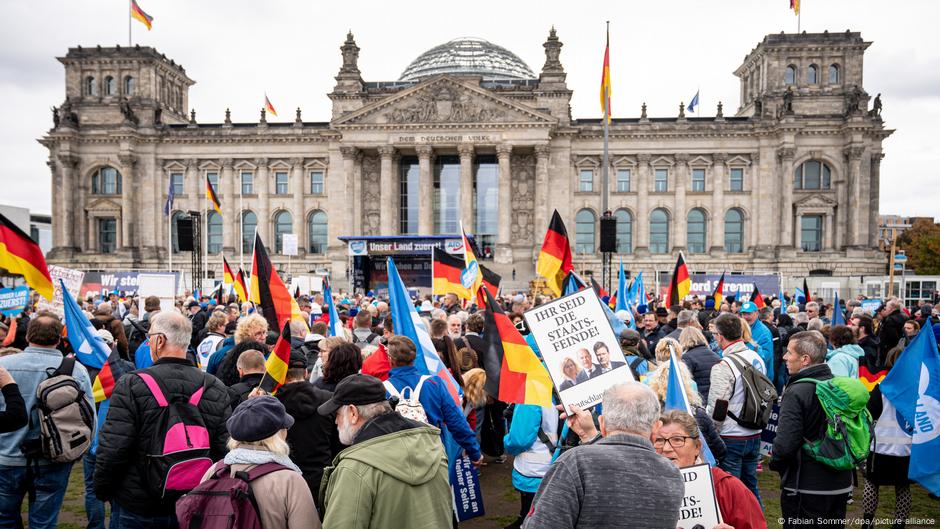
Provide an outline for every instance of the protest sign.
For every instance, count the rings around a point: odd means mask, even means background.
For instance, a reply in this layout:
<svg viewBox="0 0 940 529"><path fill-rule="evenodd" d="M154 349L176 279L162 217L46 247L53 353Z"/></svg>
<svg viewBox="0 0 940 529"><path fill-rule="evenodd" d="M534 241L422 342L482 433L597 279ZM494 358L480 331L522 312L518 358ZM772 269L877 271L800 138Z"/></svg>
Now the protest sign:
<svg viewBox="0 0 940 529"><path fill-rule="evenodd" d="M878 308L882 305L883 301L879 299L867 299L861 301L861 306L864 311L873 317Z"/></svg>
<svg viewBox="0 0 940 529"><path fill-rule="evenodd" d="M0 289L0 313L8 317L14 317L19 315L25 308L29 301L29 286L22 285L15 288L6 288Z"/></svg>
<svg viewBox="0 0 940 529"><path fill-rule="evenodd" d="M85 273L79 270L70 269L54 265L50 265L48 268L54 287L54 296L51 302L41 298L37 308L40 310L49 310L61 316L64 316L64 303L61 290L60 280L64 282L70 294L75 298L79 298L79 291L81 288Z"/></svg>
<svg viewBox="0 0 940 529"><path fill-rule="evenodd" d="M177 289L177 273L140 273L137 280L138 294L142 299L151 296L157 296L160 300L160 304L161 310L168 311L173 310L174 306L175 296ZM144 308L142 302L140 308Z"/></svg>
<svg viewBox="0 0 940 529"><path fill-rule="evenodd" d="M713 484L711 471L709 464L702 464L680 469L685 487L685 491L680 510L677 529L690 529L697 526L708 528L716 527L721 521L719 510Z"/></svg>
<svg viewBox="0 0 940 529"><path fill-rule="evenodd" d="M768 423L761 434L761 438L760 455L765 456L770 455L772 450L773 442L775 438L779 419L779 404L774 404Z"/></svg>
<svg viewBox="0 0 940 529"><path fill-rule="evenodd" d="M459 523L484 514L483 498L477 471L468 456L464 455L456 458L450 470L450 480L454 494L454 512Z"/></svg>
<svg viewBox="0 0 940 529"><path fill-rule="evenodd" d="M563 404L569 411L571 404L586 409L600 403L604 390L615 384L633 380L632 374L621 351L618 338L610 325L600 301L593 289L586 289L537 307L525 313L524 317L546 364Z"/></svg>

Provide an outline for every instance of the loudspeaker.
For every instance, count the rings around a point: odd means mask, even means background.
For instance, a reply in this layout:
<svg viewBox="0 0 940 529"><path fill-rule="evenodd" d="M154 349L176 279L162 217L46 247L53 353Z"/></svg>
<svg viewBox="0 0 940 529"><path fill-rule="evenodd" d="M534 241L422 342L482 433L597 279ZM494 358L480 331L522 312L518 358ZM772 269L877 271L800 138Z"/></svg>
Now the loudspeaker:
<svg viewBox="0 0 940 529"><path fill-rule="evenodd" d="M194 247L193 232L193 220L190 218L177 218L177 231L178 247L179 251L195 251Z"/></svg>
<svg viewBox="0 0 940 529"><path fill-rule="evenodd" d="M616 218L612 216L602 216L600 219L600 251L606 253L612 253L616 252L617 243L616 238Z"/></svg>

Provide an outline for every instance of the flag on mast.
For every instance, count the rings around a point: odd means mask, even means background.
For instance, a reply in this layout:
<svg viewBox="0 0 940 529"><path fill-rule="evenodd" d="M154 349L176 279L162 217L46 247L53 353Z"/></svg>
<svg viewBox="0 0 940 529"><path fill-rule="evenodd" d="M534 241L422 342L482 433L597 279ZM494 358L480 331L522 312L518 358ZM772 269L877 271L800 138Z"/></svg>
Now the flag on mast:
<svg viewBox="0 0 940 529"><path fill-rule="evenodd" d="M216 212L221 216L222 214L221 205L214 188L209 178L209 176L207 173L206 180L206 195L208 199L211 203Z"/></svg>
<svg viewBox="0 0 940 529"><path fill-rule="evenodd" d="M688 111L691 112L696 112L696 110L699 104L699 91L698 89L696 93L693 97L690 102L688 106Z"/></svg>
<svg viewBox="0 0 940 529"><path fill-rule="evenodd" d="M153 17L152 17L142 10L135 0L131 0L131 17L137 20L147 27L148 31L151 30L152 26Z"/></svg>
<svg viewBox="0 0 940 529"><path fill-rule="evenodd" d="M175 190L172 179L172 175L171 175L167 194L167 198L164 209L164 213L166 217L170 216L173 206L175 198Z"/></svg>
<svg viewBox="0 0 940 529"><path fill-rule="evenodd" d="M608 123L611 121L611 88L610 71L609 48L609 29L608 29L603 63L601 87L600 92L601 108Z"/></svg>
<svg viewBox="0 0 940 529"><path fill-rule="evenodd" d="M790 9L794 10L794 15L799 15L800 9L800 0L790 0Z"/></svg>
<svg viewBox="0 0 940 529"><path fill-rule="evenodd" d="M54 293L54 286L42 251L38 244L33 240L15 224L0 213L0 269L4 269L11 274L21 275L29 286L48 300L52 301Z"/></svg>
<svg viewBox="0 0 940 529"><path fill-rule="evenodd" d="M265 93L264 100L264 109L268 112L272 114L273 116L277 117L278 115L275 109L271 103L267 95Z"/></svg>
<svg viewBox="0 0 940 529"><path fill-rule="evenodd" d="M723 291L724 287L725 272L723 272L716 286L712 295L714 300L715 310L720 310L720 306L724 299Z"/></svg>
<svg viewBox="0 0 940 529"><path fill-rule="evenodd" d="M567 273L573 270L572 255L567 232L563 222L557 210L553 214L538 257L536 268L537 274L545 278L548 286L556 296L561 295L564 279Z"/></svg>
<svg viewBox="0 0 940 529"><path fill-rule="evenodd" d="M688 296L691 286L691 282L689 273L683 257L682 252L680 252L677 260L671 281L668 295L666 299L667 306L670 307L681 304L684 299Z"/></svg>

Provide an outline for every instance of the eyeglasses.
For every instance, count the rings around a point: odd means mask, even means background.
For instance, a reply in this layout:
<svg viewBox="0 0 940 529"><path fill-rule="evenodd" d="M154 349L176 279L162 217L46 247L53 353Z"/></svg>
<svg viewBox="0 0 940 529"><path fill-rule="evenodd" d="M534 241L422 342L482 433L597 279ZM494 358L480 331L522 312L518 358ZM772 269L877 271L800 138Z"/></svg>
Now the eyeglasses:
<svg viewBox="0 0 940 529"><path fill-rule="evenodd" d="M666 438L658 437L653 440L653 444L655 448L663 448L667 442L669 443L672 448L681 448L685 446L687 439L697 439L697 436L673 436L675 437Z"/></svg>
<svg viewBox="0 0 940 529"><path fill-rule="evenodd" d="M151 338L158 336L163 336L165 340L166 338L166 337L165 333L159 332L157 333L151 333L147 334L148 339Z"/></svg>

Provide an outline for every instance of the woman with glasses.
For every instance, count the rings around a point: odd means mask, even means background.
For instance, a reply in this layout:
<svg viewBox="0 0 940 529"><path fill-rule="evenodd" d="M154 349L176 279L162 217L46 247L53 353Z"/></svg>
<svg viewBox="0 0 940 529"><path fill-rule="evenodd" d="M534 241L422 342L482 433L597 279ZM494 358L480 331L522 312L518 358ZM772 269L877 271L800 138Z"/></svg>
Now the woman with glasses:
<svg viewBox="0 0 940 529"><path fill-rule="evenodd" d="M700 455L702 444L700 432L695 418L685 412L671 410L662 415L659 426L654 426L651 440L656 451L680 468L686 467L701 463ZM711 467L716 497L723 522L713 529L766 529L767 525L761 508L755 497L740 480L717 467Z"/></svg>

